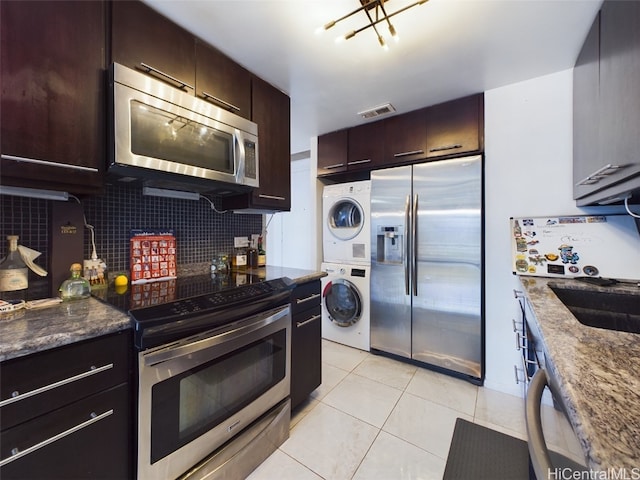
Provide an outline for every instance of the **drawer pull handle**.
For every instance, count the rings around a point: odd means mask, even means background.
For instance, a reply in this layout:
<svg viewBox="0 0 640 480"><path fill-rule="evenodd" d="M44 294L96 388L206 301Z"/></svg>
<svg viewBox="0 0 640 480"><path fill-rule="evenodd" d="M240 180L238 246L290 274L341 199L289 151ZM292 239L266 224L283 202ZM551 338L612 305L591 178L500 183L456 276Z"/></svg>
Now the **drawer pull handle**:
<svg viewBox="0 0 640 480"><path fill-rule="evenodd" d="M314 315L307 320L302 322L297 322L296 324L297 328L299 328L305 325L317 320L321 318L321 315Z"/></svg>
<svg viewBox="0 0 640 480"><path fill-rule="evenodd" d="M437 147L435 147L429 150L431 152L435 152L451 150L462 148L463 144L452 144L454 145L449 145Z"/></svg>
<svg viewBox="0 0 640 480"><path fill-rule="evenodd" d="M205 100L209 100L210 99L219 104L223 105L225 108L239 112L240 112L241 109L235 105L234 105L219 98L204 91L202 91L202 96Z"/></svg>
<svg viewBox="0 0 640 480"><path fill-rule="evenodd" d="M257 195L261 198L266 199L276 200L285 201L286 199L286 198L282 196L270 195L262 194Z"/></svg>
<svg viewBox="0 0 640 480"><path fill-rule="evenodd" d="M602 179L614 173L618 170L624 168L624 166L615 165L607 164L589 175L585 178L577 183L576 182L576 186L585 185L589 185L597 183Z"/></svg>
<svg viewBox="0 0 640 480"><path fill-rule="evenodd" d="M44 166L48 166L88 172L99 172L98 168L88 167L76 165L65 164L44 160L30 158L3 154L1 157L3 159L26 163L31 163Z"/></svg>
<svg viewBox="0 0 640 480"><path fill-rule="evenodd" d="M410 151L398 153L393 154L395 155L393 156L397 158L400 157L409 156L411 155L422 154L425 152L421 149L419 150Z"/></svg>
<svg viewBox="0 0 640 480"><path fill-rule="evenodd" d="M527 347L527 337L523 335L519 332L516 332L516 348L519 352L522 349Z"/></svg>
<svg viewBox="0 0 640 480"><path fill-rule="evenodd" d="M342 167L346 164L342 163L339 163L341 164L335 164L327 166L322 167L320 167L328 170L329 169L334 169Z"/></svg>
<svg viewBox="0 0 640 480"><path fill-rule="evenodd" d="M315 294L313 294L309 296L304 298L296 299L296 304L299 305L303 303L305 303L311 300L319 298L322 295L319 293Z"/></svg>
<svg viewBox="0 0 640 480"><path fill-rule="evenodd" d="M371 162L371 159L362 159L364 160L360 160L352 161L348 162L347 165L355 165L369 163Z"/></svg>
<svg viewBox="0 0 640 480"><path fill-rule="evenodd" d="M514 363L514 370L515 380L516 384L520 384L520 380L521 381L518 374L518 369L516 365Z"/></svg>
<svg viewBox="0 0 640 480"><path fill-rule="evenodd" d="M144 71L145 69L147 73L155 72L154 73L171 81L182 86L180 88L186 87L195 90L194 86L180 80L164 72L141 62L140 65Z"/></svg>
<svg viewBox="0 0 640 480"><path fill-rule="evenodd" d="M41 442L21 451L15 447L11 451L11 456L0 461L0 467L4 466L22 457L30 454L46 446L72 434L115 413L112 409L98 415L93 412L90 415L90 419L71 428L55 435Z"/></svg>
<svg viewBox="0 0 640 480"><path fill-rule="evenodd" d="M4 400L0 402L0 408L10 404L45 392L56 388L85 378L108 370L114 367L114 363L111 363L97 368L92 366L89 371L73 376L27 392L22 394L16 391L12 392L12 397Z"/></svg>

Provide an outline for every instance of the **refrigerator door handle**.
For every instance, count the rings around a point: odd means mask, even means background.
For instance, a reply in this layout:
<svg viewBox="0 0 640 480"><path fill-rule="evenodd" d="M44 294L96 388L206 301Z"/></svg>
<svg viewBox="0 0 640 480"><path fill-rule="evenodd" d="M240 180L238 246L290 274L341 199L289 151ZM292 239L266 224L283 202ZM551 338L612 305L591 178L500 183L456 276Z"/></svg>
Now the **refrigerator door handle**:
<svg viewBox="0 0 640 480"><path fill-rule="evenodd" d="M415 194L413 205L412 222L412 257L413 265L412 271L413 295L416 296L418 295L417 286L417 281L418 277L417 273L418 267L418 249L417 234L418 212L418 194Z"/></svg>
<svg viewBox="0 0 640 480"><path fill-rule="evenodd" d="M406 295L410 295L410 285L409 281L410 277L410 242L408 233L410 226L410 195L407 195L405 202L405 224L404 229L405 247L405 251L403 261L404 265L405 291Z"/></svg>

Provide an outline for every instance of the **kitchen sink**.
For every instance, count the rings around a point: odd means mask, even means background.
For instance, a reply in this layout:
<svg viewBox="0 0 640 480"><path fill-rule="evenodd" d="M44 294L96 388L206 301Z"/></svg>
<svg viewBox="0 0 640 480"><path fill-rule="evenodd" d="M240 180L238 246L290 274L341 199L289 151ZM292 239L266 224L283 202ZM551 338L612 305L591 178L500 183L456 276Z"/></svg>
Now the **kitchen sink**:
<svg viewBox="0 0 640 480"><path fill-rule="evenodd" d="M604 292L592 290L576 289L550 286L554 293L573 314L580 323L587 326L632 333L640 333L640 294Z"/></svg>

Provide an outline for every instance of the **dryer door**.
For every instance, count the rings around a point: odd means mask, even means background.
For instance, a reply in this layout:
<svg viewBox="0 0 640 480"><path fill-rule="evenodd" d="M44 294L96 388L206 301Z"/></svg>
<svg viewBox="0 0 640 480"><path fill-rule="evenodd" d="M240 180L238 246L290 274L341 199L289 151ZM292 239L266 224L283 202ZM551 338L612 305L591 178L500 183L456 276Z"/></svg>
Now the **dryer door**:
<svg viewBox="0 0 640 480"><path fill-rule="evenodd" d="M348 280L339 278L326 284L323 293L323 302L331 321L335 324L342 327L348 327L357 323L362 318L362 297L356 286Z"/></svg>
<svg viewBox="0 0 640 480"><path fill-rule="evenodd" d="M343 198L336 201L330 209L327 216L328 229L335 238L343 241L353 239L361 232L364 225L364 211L360 204L352 198Z"/></svg>

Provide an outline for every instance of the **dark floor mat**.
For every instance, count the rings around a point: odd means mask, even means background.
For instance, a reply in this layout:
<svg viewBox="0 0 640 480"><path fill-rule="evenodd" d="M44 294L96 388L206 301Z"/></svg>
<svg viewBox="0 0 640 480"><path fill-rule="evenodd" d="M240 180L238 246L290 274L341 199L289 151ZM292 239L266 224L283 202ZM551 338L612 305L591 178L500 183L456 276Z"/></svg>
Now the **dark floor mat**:
<svg viewBox="0 0 640 480"><path fill-rule="evenodd" d="M458 418L456 423L444 473L443 480L529 480L529 460L527 442L479 425Z"/></svg>

